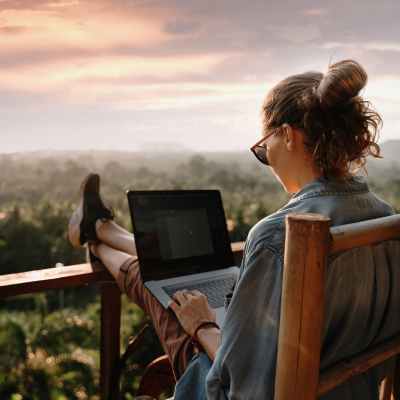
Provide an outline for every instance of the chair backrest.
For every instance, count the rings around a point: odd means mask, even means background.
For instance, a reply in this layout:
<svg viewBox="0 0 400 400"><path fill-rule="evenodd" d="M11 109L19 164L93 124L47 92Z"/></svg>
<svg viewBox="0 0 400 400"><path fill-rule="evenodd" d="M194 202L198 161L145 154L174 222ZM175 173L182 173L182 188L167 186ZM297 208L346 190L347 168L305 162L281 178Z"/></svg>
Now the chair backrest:
<svg viewBox="0 0 400 400"><path fill-rule="evenodd" d="M330 219L317 214L291 214L286 217L286 232L281 310L274 400L313 400L326 393L355 375L360 374L400 353L400 333L372 347L368 347L352 357L342 360L320 373L321 348L325 321L325 279L328 257L344 251L365 246L374 246L380 242L400 239L400 215L386 217L330 228ZM381 388L381 399L400 399L399 389L400 363L386 378ZM359 332L361 337L365 332Z"/></svg>

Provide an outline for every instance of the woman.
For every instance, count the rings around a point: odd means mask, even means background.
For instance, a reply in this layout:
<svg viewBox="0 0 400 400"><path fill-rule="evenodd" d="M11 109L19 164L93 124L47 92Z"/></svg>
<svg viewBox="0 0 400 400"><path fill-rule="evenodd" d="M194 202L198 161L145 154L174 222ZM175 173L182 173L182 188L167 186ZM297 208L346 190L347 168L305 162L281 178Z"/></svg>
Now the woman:
<svg viewBox="0 0 400 400"><path fill-rule="evenodd" d="M284 240L284 218L290 212L316 212L331 218L333 226L393 214L392 208L369 191L367 184L361 178L355 177L354 172L363 166L368 155L379 157L380 150L375 138L382 119L359 94L368 80L364 70L356 61L346 60L330 66L326 74L311 72L291 76L277 84L268 94L262 107L263 136L251 149L258 159L270 168L292 198L282 209L258 222L248 234L239 277L229 304L224 325L221 329L215 323L215 315L208 305L207 299L198 292L183 291L176 294L170 310L164 310L143 286L137 264L133 236L113 222L111 213L104 205L99 194L99 178L95 175L89 176L83 186L82 202L71 219L69 235L72 244L79 246L89 242L91 252L102 261L116 279L121 289L151 316L162 344L171 361L178 381L175 398L190 399L273 399L282 276ZM353 305L361 299L357 282L353 280L335 297L328 303L329 320L323 341L322 366L328 365L348 355L356 353L369 344L361 339L356 341L352 340L356 333L374 330L384 318L382 305L366 300L364 310ZM377 399L379 379L374 374L364 374L333 390L325 398L357 399ZM365 279L375 279L370 273ZM369 332L368 337L374 337L375 332Z"/></svg>

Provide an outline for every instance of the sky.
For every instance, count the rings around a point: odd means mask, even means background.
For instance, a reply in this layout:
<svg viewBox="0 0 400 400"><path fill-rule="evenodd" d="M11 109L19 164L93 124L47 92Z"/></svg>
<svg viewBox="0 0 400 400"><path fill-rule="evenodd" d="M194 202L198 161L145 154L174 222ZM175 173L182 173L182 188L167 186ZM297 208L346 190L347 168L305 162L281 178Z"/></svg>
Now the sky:
<svg viewBox="0 0 400 400"><path fill-rule="evenodd" d="M80 149L123 150L212 151L248 149L260 136L260 109L263 99L270 88L286 76L311 70L326 72L329 64L347 58L358 60L368 72L369 80L363 95L372 102L385 119L380 141L400 138L400 2L396 0L320 1L220 0L0 0L0 153L43 150L71 150Z"/></svg>

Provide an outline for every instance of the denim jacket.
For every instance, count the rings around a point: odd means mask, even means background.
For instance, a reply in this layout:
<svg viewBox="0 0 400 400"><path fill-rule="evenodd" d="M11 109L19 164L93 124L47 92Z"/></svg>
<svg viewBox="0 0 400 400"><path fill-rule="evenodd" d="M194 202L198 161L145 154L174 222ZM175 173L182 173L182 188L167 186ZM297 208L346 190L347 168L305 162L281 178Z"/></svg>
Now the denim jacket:
<svg viewBox="0 0 400 400"><path fill-rule="evenodd" d="M364 178L354 177L345 181L334 181L321 178L307 185L292 198L282 209L258 222L251 230L246 241L239 277L229 305L221 334L221 345L212 363L204 353L193 360L176 387L175 399L199 399L226 400L273 399L281 298L285 225L285 216L289 213L317 213L330 217L332 226L346 224L393 214L393 208L370 192ZM394 252L400 258L400 245L390 243L379 250L355 249L342 254L330 261L326 276L326 305L321 367L324 368L347 356L357 353L374 341L382 340L400 330L398 314L400 301L400 273L395 270L393 259ZM378 385L381 372L378 368L352 379L324 396L323 400L378 399ZM355 255L362 262L349 263ZM387 246L395 246L388 250Z"/></svg>

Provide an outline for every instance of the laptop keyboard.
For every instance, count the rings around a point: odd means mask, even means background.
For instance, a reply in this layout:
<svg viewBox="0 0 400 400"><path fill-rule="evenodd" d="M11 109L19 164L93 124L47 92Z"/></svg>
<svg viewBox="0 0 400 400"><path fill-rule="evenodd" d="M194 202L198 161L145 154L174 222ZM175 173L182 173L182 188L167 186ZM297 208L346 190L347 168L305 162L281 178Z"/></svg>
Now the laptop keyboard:
<svg viewBox="0 0 400 400"><path fill-rule="evenodd" d="M232 277L226 277L210 281L196 282L192 284L187 283L167 286L163 287L167 294L172 297L173 294L178 291L183 289L191 291L192 290L197 290L204 294L208 299L209 304L213 308L224 307L225 297L231 290L236 281L235 277L231 276Z"/></svg>

